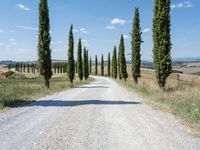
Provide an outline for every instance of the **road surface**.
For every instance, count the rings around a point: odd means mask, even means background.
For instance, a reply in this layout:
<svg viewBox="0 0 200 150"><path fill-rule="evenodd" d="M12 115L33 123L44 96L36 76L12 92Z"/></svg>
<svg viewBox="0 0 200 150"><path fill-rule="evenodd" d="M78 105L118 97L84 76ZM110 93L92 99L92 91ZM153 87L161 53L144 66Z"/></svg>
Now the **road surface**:
<svg viewBox="0 0 200 150"><path fill-rule="evenodd" d="M144 104L135 96L110 79L102 77L95 77L96 81L95 82L50 96L43 98L23 107L14 108L0 114L0 150L7 150L55 149L78 150L149 150L200 150L200 139L195 138L190 135L185 127L178 123L172 115L154 110Z"/></svg>

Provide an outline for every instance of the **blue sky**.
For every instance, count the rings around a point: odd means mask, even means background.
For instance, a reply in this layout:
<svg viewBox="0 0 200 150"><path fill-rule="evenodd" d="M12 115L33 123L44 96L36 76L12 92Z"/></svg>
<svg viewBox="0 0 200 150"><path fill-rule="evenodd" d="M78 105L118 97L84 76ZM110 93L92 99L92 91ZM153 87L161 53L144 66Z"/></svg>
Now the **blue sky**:
<svg viewBox="0 0 200 150"><path fill-rule="evenodd" d="M51 42L52 52L52 59L61 59L66 60L67 56L67 50L68 34L71 23L74 25L75 49L75 57L77 52L77 44L78 38L82 38L83 44L89 49L90 55L94 58L96 53L99 57L102 53L107 56L108 52L112 52L115 44L118 47L120 35L124 33L126 46L126 52L127 54L131 52L131 45L130 32L131 32L134 9L137 5L140 9L141 26L143 31L142 37L144 41L142 45L142 59L152 59L152 34L151 30L152 26L153 6L153 0L82 0L48 0L50 13L52 44ZM0 5L0 60L15 60L20 61L33 60L37 60L37 50L38 6L39 0L1 0ZM186 57L193 57L200 56L200 21L199 17L200 11L200 0L172 0L171 10L172 40L172 54L173 58ZM131 59L128 55L126 59Z"/></svg>

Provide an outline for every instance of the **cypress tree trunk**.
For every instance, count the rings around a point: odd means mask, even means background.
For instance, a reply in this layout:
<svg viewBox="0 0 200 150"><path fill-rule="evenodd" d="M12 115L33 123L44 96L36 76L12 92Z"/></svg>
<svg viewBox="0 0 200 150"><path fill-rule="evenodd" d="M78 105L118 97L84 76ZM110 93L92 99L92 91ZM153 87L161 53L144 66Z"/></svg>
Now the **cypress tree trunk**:
<svg viewBox="0 0 200 150"><path fill-rule="evenodd" d="M74 44L73 29L73 25L71 25L69 35L68 51L68 65L67 69L68 68L67 70L68 76L72 85L73 82L75 73L75 68L74 64L75 66L74 55ZM62 66L59 67L62 69Z"/></svg>
<svg viewBox="0 0 200 150"><path fill-rule="evenodd" d="M47 0L40 0L39 9L39 27L38 50L38 54L39 58L38 59L38 63L40 71L40 75L42 75L45 81L45 84L48 89L49 87L49 80L50 80L52 75L51 66L51 56L50 43L51 39L49 31L50 30L49 19L49 13Z"/></svg>
<svg viewBox="0 0 200 150"><path fill-rule="evenodd" d="M165 90L165 87L166 81L169 75L171 74L172 70L171 50L171 44L170 37L171 39L170 30L170 0L165 0L161 1L159 0L155 0L154 2L155 4L154 9L153 28L153 38L154 44L153 53L154 67L158 84L160 88L160 89Z"/></svg>
<svg viewBox="0 0 200 150"><path fill-rule="evenodd" d="M98 59L96 54L95 59L95 75L98 75Z"/></svg>
<svg viewBox="0 0 200 150"><path fill-rule="evenodd" d="M101 62L101 75L104 76L104 58L102 53Z"/></svg>
<svg viewBox="0 0 200 150"><path fill-rule="evenodd" d="M121 74L122 78L126 81L126 80L128 76L126 67L126 63L125 50L124 39L122 34L121 36L119 49L121 57L120 55L120 64Z"/></svg>
<svg viewBox="0 0 200 150"><path fill-rule="evenodd" d="M133 24L132 39L132 75L135 83L138 84L138 78L141 77L140 71L141 63L141 56L140 52L141 48L141 41L142 43L141 36L142 32L141 31L140 23L139 12L139 8L135 8L135 12Z"/></svg>
<svg viewBox="0 0 200 150"><path fill-rule="evenodd" d="M112 76L115 80L117 77L117 72L118 74L117 65L117 50L116 45L114 48L112 60Z"/></svg>
<svg viewBox="0 0 200 150"><path fill-rule="evenodd" d="M110 77L110 52L108 55L108 62L107 67L108 77Z"/></svg>

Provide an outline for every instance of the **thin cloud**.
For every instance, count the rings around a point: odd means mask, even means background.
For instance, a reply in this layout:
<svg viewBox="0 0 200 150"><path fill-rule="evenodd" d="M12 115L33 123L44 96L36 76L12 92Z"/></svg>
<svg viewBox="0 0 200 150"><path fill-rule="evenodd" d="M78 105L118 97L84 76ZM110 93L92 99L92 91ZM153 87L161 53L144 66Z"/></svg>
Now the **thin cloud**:
<svg viewBox="0 0 200 150"><path fill-rule="evenodd" d="M115 18L111 20L110 23L112 24L116 24L114 25L118 24L123 25L127 23L129 23L129 21L123 19Z"/></svg>
<svg viewBox="0 0 200 150"><path fill-rule="evenodd" d="M0 42L0 46L4 46L4 43Z"/></svg>
<svg viewBox="0 0 200 150"><path fill-rule="evenodd" d="M73 32L78 33L78 32L85 33L83 34L90 33L85 29L87 28L83 28L83 27L79 29L73 29Z"/></svg>
<svg viewBox="0 0 200 150"><path fill-rule="evenodd" d="M0 28L0 33L3 33L4 31L5 30L1 30Z"/></svg>
<svg viewBox="0 0 200 150"><path fill-rule="evenodd" d="M17 26L15 27L27 30L38 31L38 29L34 27L26 26Z"/></svg>
<svg viewBox="0 0 200 150"><path fill-rule="evenodd" d="M84 28L80 28L80 31L83 33L88 33L88 31Z"/></svg>
<svg viewBox="0 0 200 150"><path fill-rule="evenodd" d="M14 38L10 38L9 41L10 42L15 42L15 39Z"/></svg>
<svg viewBox="0 0 200 150"><path fill-rule="evenodd" d="M19 49L19 52L25 52L32 51L30 49Z"/></svg>
<svg viewBox="0 0 200 150"><path fill-rule="evenodd" d="M146 33L151 31L151 29L150 28L146 28L141 31L144 33Z"/></svg>
<svg viewBox="0 0 200 150"><path fill-rule="evenodd" d="M77 32L76 33L80 31L76 29L73 29L73 32Z"/></svg>
<svg viewBox="0 0 200 150"><path fill-rule="evenodd" d="M106 26L106 29L110 30L115 29L115 26Z"/></svg>
<svg viewBox="0 0 200 150"><path fill-rule="evenodd" d="M57 41L58 44L62 44L64 42L62 41Z"/></svg>
<svg viewBox="0 0 200 150"><path fill-rule="evenodd" d="M124 39L129 39L131 38L127 35L123 35Z"/></svg>
<svg viewBox="0 0 200 150"><path fill-rule="evenodd" d="M19 3L20 4L15 5L22 10L26 11L30 11L30 8L29 8L24 5Z"/></svg>
<svg viewBox="0 0 200 150"><path fill-rule="evenodd" d="M172 9L179 8L188 8L192 7L192 3L189 1L184 1L186 2L182 2L177 4L172 4L171 7Z"/></svg>
<svg viewBox="0 0 200 150"><path fill-rule="evenodd" d="M85 39L83 39L82 42L84 47L90 47L90 46L87 40Z"/></svg>

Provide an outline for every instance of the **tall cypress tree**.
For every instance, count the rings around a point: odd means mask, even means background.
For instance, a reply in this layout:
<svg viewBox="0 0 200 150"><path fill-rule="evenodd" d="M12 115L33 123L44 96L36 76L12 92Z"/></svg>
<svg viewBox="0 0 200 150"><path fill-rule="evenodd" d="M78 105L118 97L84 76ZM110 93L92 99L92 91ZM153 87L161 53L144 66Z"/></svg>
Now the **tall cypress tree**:
<svg viewBox="0 0 200 150"><path fill-rule="evenodd" d="M141 77L140 71L141 63L141 56L140 52L141 48L141 41L142 43L141 34L142 34L140 24L139 12L139 8L135 8L135 12L133 24L132 37L132 75L134 80L137 85L138 83L138 78Z"/></svg>
<svg viewBox="0 0 200 150"><path fill-rule="evenodd" d="M77 61L75 64L75 73L77 73L78 72Z"/></svg>
<svg viewBox="0 0 200 150"><path fill-rule="evenodd" d="M31 65L27 64L27 73L30 73L30 66Z"/></svg>
<svg viewBox="0 0 200 150"><path fill-rule="evenodd" d="M60 71L62 75L63 73L63 64L64 63L60 62Z"/></svg>
<svg viewBox="0 0 200 150"><path fill-rule="evenodd" d="M96 54L95 59L95 75L98 75L98 59Z"/></svg>
<svg viewBox="0 0 200 150"><path fill-rule="evenodd" d="M115 80L117 77L117 72L118 74L117 65L117 49L115 45L112 58L112 76Z"/></svg>
<svg viewBox="0 0 200 150"><path fill-rule="evenodd" d="M69 35L68 51L68 65L67 69L68 68L67 70L68 76L70 80L71 83L73 83L75 72L75 68L74 53L74 44L73 29L73 25L71 25ZM62 69L62 66L61 67Z"/></svg>
<svg viewBox="0 0 200 150"><path fill-rule="evenodd" d="M26 63L23 63L23 71L25 74L26 70Z"/></svg>
<svg viewBox="0 0 200 150"><path fill-rule="evenodd" d="M101 62L101 75L104 76L104 58L102 53Z"/></svg>
<svg viewBox="0 0 200 150"><path fill-rule="evenodd" d="M89 70L89 51L87 49L86 56L86 64L87 68L86 73L86 77L88 80L89 76L89 73L90 75Z"/></svg>
<svg viewBox="0 0 200 150"><path fill-rule="evenodd" d="M87 80L89 76L89 69L88 56L88 50L86 50L85 46L84 48L84 54L83 54L84 56L83 59L84 57L83 62L84 70L83 68L84 73L84 77L86 81Z"/></svg>
<svg viewBox="0 0 200 150"><path fill-rule="evenodd" d="M58 61L57 64L57 73L60 74L60 65Z"/></svg>
<svg viewBox="0 0 200 150"><path fill-rule="evenodd" d="M118 54L118 76L120 80L122 79L121 70L121 49L119 47Z"/></svg>
<svg viewBox="0 0 200 150"><path fill-rule="evenodd" d="M87 77L87 57L86 59L87 56L86 52L87 54L86 49L84 46L83 55L83 73L85 80Z"/></svg>
<svg viewBox="0 0 200 150"><path fill-rule="evenodd" d="M110 63L111 65L110 58L110 51L108 55L107 70L107 74L109 78L110 76L111 73L110 72Z"/></svg>
<svg viewBox="0 0 200 150"><path fill-rule="evenodd" d="M121 74L122 78L126 81L126 80L128 76L126 67L126 63L125 50L124 39L122 34L121 36L119 49L121 57L120 55L120 64Z"/></svg>
<svg viewBox="0 0 200 150"><path fill-rule="evenodd" d="M78 76L81 81L83 80L83 69L82 54L82 46L81 39L79 39L78 46L77 62L78 71L77 69L78 73Z"/></svg>
<svg viewBox="0 0 200 150"><path fill-rule="evenodd" d="M50 83L49 80L50 80L52 76L51 63L51 52L50 45L51 39L49 31L50 30L49 17L49 13L47 0L40 0L39 9L39 27L38 50L38 62L40 73L43 77L44 78L46 87L48 88L50 87Z"/></svg>
<svg viewBox="0 0 200 150"><path fill-rule="evenodd" d="M90 56L90 74L92 74L92 58Z"/></svg>
<svg viewBox="0 0 200 150"><path fill-rule="evenodd" d="M153 51L154 67L158 84L160 88L160 89L165 90L165 87L166 81L169 75L171 74L172 70L171 50L171 43L170 38L171 40L170 29L170 2L172 1L168 0L164 0L160 1L161 0L155 0L154 3L154 9L153 28L153 38L154 44Z"/></svg>

